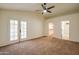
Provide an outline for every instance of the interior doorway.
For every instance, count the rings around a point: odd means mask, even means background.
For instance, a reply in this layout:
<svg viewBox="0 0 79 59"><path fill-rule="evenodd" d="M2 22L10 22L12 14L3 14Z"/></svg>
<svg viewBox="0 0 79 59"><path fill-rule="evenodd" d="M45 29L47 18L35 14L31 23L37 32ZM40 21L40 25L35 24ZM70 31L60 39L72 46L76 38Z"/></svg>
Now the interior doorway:
<svg viewBox="0 0 79 59"><path fill-rule="evenodd" d="M62 39L70 40L69 39L69 27L70 21L63 21L61 22L62 34Z"/></svg>
<svg viewBox="0 0 79 59"><path fill-rule="evenodd" d="M48 35L53 37L54 33L54 27L53 23L49 23L48 26L49 27L48 31Z"/></svg>

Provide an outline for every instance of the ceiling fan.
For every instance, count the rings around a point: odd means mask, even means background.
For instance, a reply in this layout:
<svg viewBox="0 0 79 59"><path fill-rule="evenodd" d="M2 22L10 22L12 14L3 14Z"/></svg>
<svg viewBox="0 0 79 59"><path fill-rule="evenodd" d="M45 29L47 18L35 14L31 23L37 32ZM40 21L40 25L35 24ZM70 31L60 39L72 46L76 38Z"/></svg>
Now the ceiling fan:
<svg viewBox="0 0 79 59"><path fill-rule="evenodd" d="M45 3L41 4L41 5L43 9L42 15L43 14L47 12L50 13L53 13L49 10L51 9L55 7L56 6L47 7L47 5L48 4Z"/></svg>

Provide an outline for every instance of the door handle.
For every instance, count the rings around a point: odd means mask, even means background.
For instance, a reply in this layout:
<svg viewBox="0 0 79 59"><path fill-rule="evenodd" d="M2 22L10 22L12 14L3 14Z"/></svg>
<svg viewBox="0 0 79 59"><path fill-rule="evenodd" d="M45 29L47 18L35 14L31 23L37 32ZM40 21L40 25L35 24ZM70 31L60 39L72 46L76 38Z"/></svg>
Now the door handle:
<svg viewBox="0 0 79 59"><path fill-rule="evenodd" d="M20 28L20 32L21 34L21 30Z"/></svg>

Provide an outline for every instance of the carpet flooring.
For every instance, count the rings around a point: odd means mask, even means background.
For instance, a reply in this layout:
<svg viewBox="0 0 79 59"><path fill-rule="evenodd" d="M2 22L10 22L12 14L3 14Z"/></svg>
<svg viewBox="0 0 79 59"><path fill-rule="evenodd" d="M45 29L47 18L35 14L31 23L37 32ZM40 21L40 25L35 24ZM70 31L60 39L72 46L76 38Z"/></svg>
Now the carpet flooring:
<svg viewBox="0 0 79 59"><path fill-rule="evenodd" d="M0 48L0 55L79 55L79 43L77 42L75 42L64 40L59 39L55 38L46 37L42 37L37 39L25 41L11 45L3 47Z"/></svg>

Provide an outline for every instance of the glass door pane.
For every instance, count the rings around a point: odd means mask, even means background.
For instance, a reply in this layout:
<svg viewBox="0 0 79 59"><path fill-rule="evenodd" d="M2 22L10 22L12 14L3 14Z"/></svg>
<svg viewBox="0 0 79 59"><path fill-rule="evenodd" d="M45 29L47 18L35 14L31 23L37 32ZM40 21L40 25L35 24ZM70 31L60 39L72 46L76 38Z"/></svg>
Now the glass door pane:
<svg viewBox="0 0 79 59"><path fill-rule="evenodd" d="M16 20L10 20L10 39L11 41L19 39L18 38L18 21Z"/></svg>
<svg viewBox="0 0 79 59"><path fill-rule="evenodd" d="M21 39L26 39L27 37L27 22L25 21L21 21L20 24L21 28L20 32L22 33L20 34L21 36L20 35Z"/></svg>

